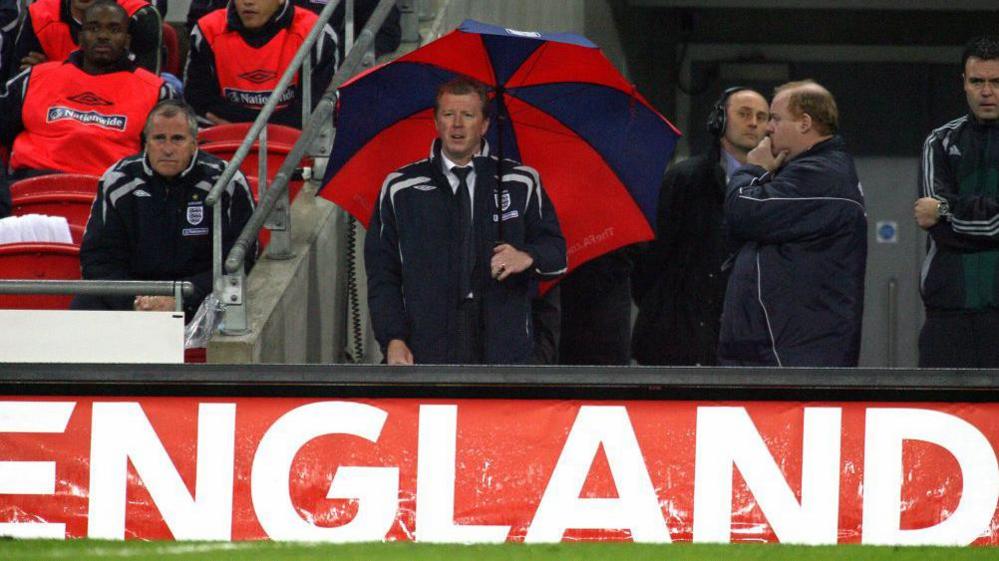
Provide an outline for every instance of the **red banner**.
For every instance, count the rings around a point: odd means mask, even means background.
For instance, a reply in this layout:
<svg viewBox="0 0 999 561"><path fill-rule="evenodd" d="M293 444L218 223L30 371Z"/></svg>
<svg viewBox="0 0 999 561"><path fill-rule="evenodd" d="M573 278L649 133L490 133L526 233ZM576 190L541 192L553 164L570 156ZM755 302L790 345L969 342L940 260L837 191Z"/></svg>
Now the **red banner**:
<svg viewBox="0 0 999 561"><path fill-rule="evenodd" d="M412 540L438 542L604 540L728 542L999 545L999 464L999 404L885 404L855 403L479 400L374 399L360 400L145 398L87 398L0 398L0 535L63 537L238 540L261 539L336 541Z"/></svg>

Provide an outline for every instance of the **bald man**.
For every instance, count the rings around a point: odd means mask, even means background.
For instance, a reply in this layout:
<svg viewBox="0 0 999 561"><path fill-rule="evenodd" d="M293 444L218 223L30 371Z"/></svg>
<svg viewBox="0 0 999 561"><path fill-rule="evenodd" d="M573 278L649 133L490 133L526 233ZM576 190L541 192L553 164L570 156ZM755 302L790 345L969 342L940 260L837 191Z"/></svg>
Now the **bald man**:
<svg viewBox="0 0 999 561"><path fill-rule="evenodd" d="M735 171L746 162L748 154L765 137L769 114L769 104L762 94L749 88L736 86L726 89L715 103L707 121L707 130L714 140L709 150L670 166L662 182L657 212L656 238L637 260L632 277L632 290L638 309L631 342L632 356L643 365L716 365L721 311L728 277L722 266L732 255L735 249L724 234L723 207L728 183ZM570 277L561 283L564 291Z"/></svg>
<svg viewBox="0 0 999 561"><path fill-rule="evenodd" d="M720 364L751 366L856 366L859 356L867 244L867 223L862 190L853 161L838 133L838 110L832 94L812 80L785 84L777 88L772 101L766 138L747 155L747 163L734 173L726 195L725 214L730 234L742 243L732 268L722 314L719 353Z"/></svg>

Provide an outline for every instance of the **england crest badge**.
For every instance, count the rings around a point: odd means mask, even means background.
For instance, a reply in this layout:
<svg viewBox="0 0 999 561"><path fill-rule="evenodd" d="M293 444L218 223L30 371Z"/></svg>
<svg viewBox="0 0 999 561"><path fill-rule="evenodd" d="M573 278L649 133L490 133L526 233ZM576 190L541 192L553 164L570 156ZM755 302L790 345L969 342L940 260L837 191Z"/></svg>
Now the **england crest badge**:
<svg viewBox="0 0 999 561"><path fill-rule="evenodd" d="M510 208L511 204L511 197L509 191L504 191L498 196L494 193L495 204L500 207L503 212L505 212Z"/></svg>
<svg viewBox="0 0 999 561"><path fill-rule="evenodd" d="M201 224L204 218L204 206L201 204L191 204L187 207L186 216L187 220L190 225L195 226Z"/></svg>

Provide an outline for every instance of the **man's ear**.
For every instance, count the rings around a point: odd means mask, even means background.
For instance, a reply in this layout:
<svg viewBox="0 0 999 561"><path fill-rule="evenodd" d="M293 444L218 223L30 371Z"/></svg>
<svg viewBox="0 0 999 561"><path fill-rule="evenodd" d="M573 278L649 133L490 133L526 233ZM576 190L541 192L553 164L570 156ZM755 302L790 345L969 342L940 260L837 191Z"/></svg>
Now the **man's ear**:
<svg viewBox="0 0 999 561"><path fill-rule="evenodd" d="M806 133L811 130L813 125L812 118L808 113L803 113L801 118L799 121L799 130L802 134Z"/></svg>

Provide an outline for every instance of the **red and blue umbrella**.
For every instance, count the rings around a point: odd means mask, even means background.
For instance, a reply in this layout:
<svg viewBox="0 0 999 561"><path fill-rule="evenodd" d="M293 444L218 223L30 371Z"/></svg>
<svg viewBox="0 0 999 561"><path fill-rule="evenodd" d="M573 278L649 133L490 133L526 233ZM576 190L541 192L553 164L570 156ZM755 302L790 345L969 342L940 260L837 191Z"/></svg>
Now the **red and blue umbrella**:
<svg viewBox="0 0 999 561"><path fill-rule="evenodd" d="M337 131L320 195L343 207L366 226L371 218L382 182L389 173L405 164L428 157L434 137L433 109L437 87L460 74L480 81L493 90L495 111L487 137L494 155L518 160L537 169L554 205L567 242L570 269L590 259L623 246L652 239L660 183L680 133L640 95L593 43L579 35L514 31L466 19L458 29L394 61L363 73L341 86L337 117Z"/></svg>

